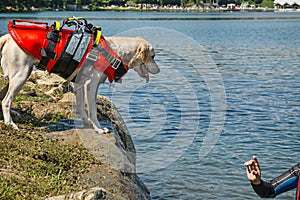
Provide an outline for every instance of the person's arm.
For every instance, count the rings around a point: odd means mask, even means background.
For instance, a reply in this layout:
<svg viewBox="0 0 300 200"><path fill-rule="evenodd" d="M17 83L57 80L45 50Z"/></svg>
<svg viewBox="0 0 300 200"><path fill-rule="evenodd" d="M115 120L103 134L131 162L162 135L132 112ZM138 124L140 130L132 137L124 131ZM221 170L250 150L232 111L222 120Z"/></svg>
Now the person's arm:
<svg viewBox="0 0 300 200"><path fill-rule="evenodd" d="M261 178L261 172L258 160L254 155L253 158L253 159L246 162L244 164L246 167L247 176L249 181L250 181L254 191L261 197L263 198L266 197L270 197L272 196L273 190L272 186L270 182L263 181Z"/></svg>
<svg viewBox="0 0 300 200"><path fill-rule="evenodd" d="M287 191L297 188L298 181L300 174L300 163L298 163L285 172L279 176L271 180L270 182L273 192L273 194L270 194L276 196Z"/></svg>
<svg viewBox="0 0 300 200"><path fill-rule="evenodd" d="M275 197L280 194L297 187L297 183L300 175L300 163L294 166L284 173L268 182L261 179L261 173L258 161L256 157L254 156L252 160L249 161L244 164L246 166L247 170L247 176L254 190L259 196L263 198L266 197L270 198Z"/></svg>
<svg viewBox="0 0 300 200"><path fill-rule="evenodd" d="M265 198L276 197L272 194L274 194L274 191L270 182L268 182L261 180L259 184L255 185L256 184L251 183L253 189L257 194L258 195L262 198Z"/></svg>

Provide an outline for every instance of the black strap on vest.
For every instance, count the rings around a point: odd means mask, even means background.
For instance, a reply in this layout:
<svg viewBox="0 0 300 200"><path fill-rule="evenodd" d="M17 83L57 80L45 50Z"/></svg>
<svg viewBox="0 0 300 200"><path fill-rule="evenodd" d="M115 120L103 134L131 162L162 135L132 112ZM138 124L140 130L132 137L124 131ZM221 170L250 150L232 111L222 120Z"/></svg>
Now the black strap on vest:
<svg viewBox="0 0 300 200"><path fill-rule="evenodd" d="M123 62L119 59L110 54L107 50L98 45L98 46L92 48L90 52L87 56L87 59L96 62L98 57L97 55L100 54L108 61L113 69L115 69L115 78L114 76L115 82L118 82L122 77L124 75L128 72L127 71L124 67Z"/></svg>
<svg viewBox="0 0 300 200"><path fill-rule="evenodd" d="M63 21L63 24L60 28L59 23L60 22L54 22L54 24L50 27L52 27L52 31L47 32L46 38L48 39L48 44L46 48L42 48L40 53L42 57L42 58L37 67L38 69L42 70L46 70L50 59L55 60L57 60L56 59L58 55L54 51L56 46L60 39L59 33L62 28L66 25L69 27L71 26L75 26L75 32L76 32L83 27L84 27L84 31L88 34L94 35L94 46L98 45L101 34L101 28L87 23L87 20L81 17L75 18L77 17L71 17L73 18L68 18ZM80 64L76 61L72 61L67 55L66 59L62 61L58 61L59 63L61 62L68 63L72 66ZM66 74L72 74L72 69L73 71L77 68L71 67L66 72ZM54 65L58 66L58 62ZM68 44L70 37L67 42L67 44Z"/></svg>
<svg viewBox="0 0 300 200"><path fill-rule="evenodd" d="M82 58L76 59L74 59L76 55L77 52L81 50L79 49L82 48L83 50L82 55L86 51L91 35L87 33L75 33L71 35L70 35L64 48L60 56L50 72L55 73L66 79L67 78L75 71L79 64ZM73 43L71 42L75 40L73 37L77 37L76 41L77 42ZM70 49L71 47L72 51L73 52L68 52L69 47ZM87 39L86 41L82 43L85 37Z"/></svg>
<svg viewBox="0 0 300 200"><path fill-rule="evenodd" d="M46 37L48 40L48 44L46 48L44 49L43 47L41 50L41 54L42 58L40 62L37 67L38 69L45 70L50 60L50 59L55 60L57 55L54 51L56 45L59 41L60 39L59 32L58 30L54 30L47 33Z"/></svg>

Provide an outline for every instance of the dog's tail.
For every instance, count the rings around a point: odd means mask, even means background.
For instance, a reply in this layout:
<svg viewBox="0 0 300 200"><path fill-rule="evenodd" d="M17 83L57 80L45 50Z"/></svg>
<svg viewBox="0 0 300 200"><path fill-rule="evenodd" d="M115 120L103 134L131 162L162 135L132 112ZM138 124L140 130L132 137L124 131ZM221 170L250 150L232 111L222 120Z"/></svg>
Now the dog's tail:
<svg viewBox="0 0 300 200"><path fill-rule="evenodd" d="M6 43L9 39L9 37L12 37L8 34L5 34L7 35L2 35L4 36L0 37L0 64L1 66L2 54L2 50ZM5 96L7 92L8 88L9 85L7 84L0 92L0 100L4 100L3 99Z"/></svg>
<svg viewBox="0 0 300 200"><path fill-rule="evenodd" d="M0 66L1 64L2 54L2 50L5 45L5 44L9 39L11 37L10 34L7 34L0 37Z"/></svg>
<svg viewBox="0 0 300 200"><path fill-rule="evenodd" d="M4 36L0 37L0 54L1 56L2 48L3 48L5 44L11 36L9 34L5 34L7 35L2 35Z"/></svg>
<svg viewBox="0 0 300 200"><path fill-rule="evenodd" d="M10 34L7 34L0 37L0 66L3 68L5 66L1 66L3 64L2 61L3 57L2 59L3 53L2 55L3 48L7 42L8 42L11 37Z"/></svg>

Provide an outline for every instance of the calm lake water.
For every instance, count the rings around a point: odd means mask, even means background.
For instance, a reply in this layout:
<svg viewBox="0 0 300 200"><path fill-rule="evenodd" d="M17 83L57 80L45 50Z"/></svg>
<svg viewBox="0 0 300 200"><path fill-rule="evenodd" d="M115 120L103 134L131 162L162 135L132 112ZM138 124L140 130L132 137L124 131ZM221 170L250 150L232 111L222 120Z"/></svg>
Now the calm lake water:
<svg viewBox="0 0 300 200"><path fill-rule="evenodd" d="M136 145L137 153L137 170L150 191L153 199L258 199L247 180L243 163L256 154L259 158L264 179L270 179L283 172L299 161L300 143L300 29L300 13L186 13L110 12L43 12L31 14L0 14L0 34L7 33L6 25L8 20L19 18L27 18L51 22L75 15L85 17L91 22L102 27L104 35L110 36L115 35L142 36L152 43L156 50L156 58L161 70L159 74L151 75L150 82L146 83L132 71L125 76L122 84L104 84L98 92L110 97L117 106L125 121ZM295 190L281 195L277 199L294 199Z"/></svg>

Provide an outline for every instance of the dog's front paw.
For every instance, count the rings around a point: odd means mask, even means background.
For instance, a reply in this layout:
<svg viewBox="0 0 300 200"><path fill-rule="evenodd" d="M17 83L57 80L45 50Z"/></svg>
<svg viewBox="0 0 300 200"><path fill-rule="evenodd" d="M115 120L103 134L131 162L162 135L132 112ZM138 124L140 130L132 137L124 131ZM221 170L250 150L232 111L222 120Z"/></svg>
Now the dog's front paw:
<svg viewBox="0 0 300 200"><path fill-rule="evenodd" d="M103 128L101 129L97 129L96 131L100 134L109 134L110 132L108 128Z"/></svg>
<svg viewBox="0 0 300 200"><path fill-rule="evenodd" d="M108 128L104 128L102 129L104 134L106 134L110 133L109 129Z"/></svg>

